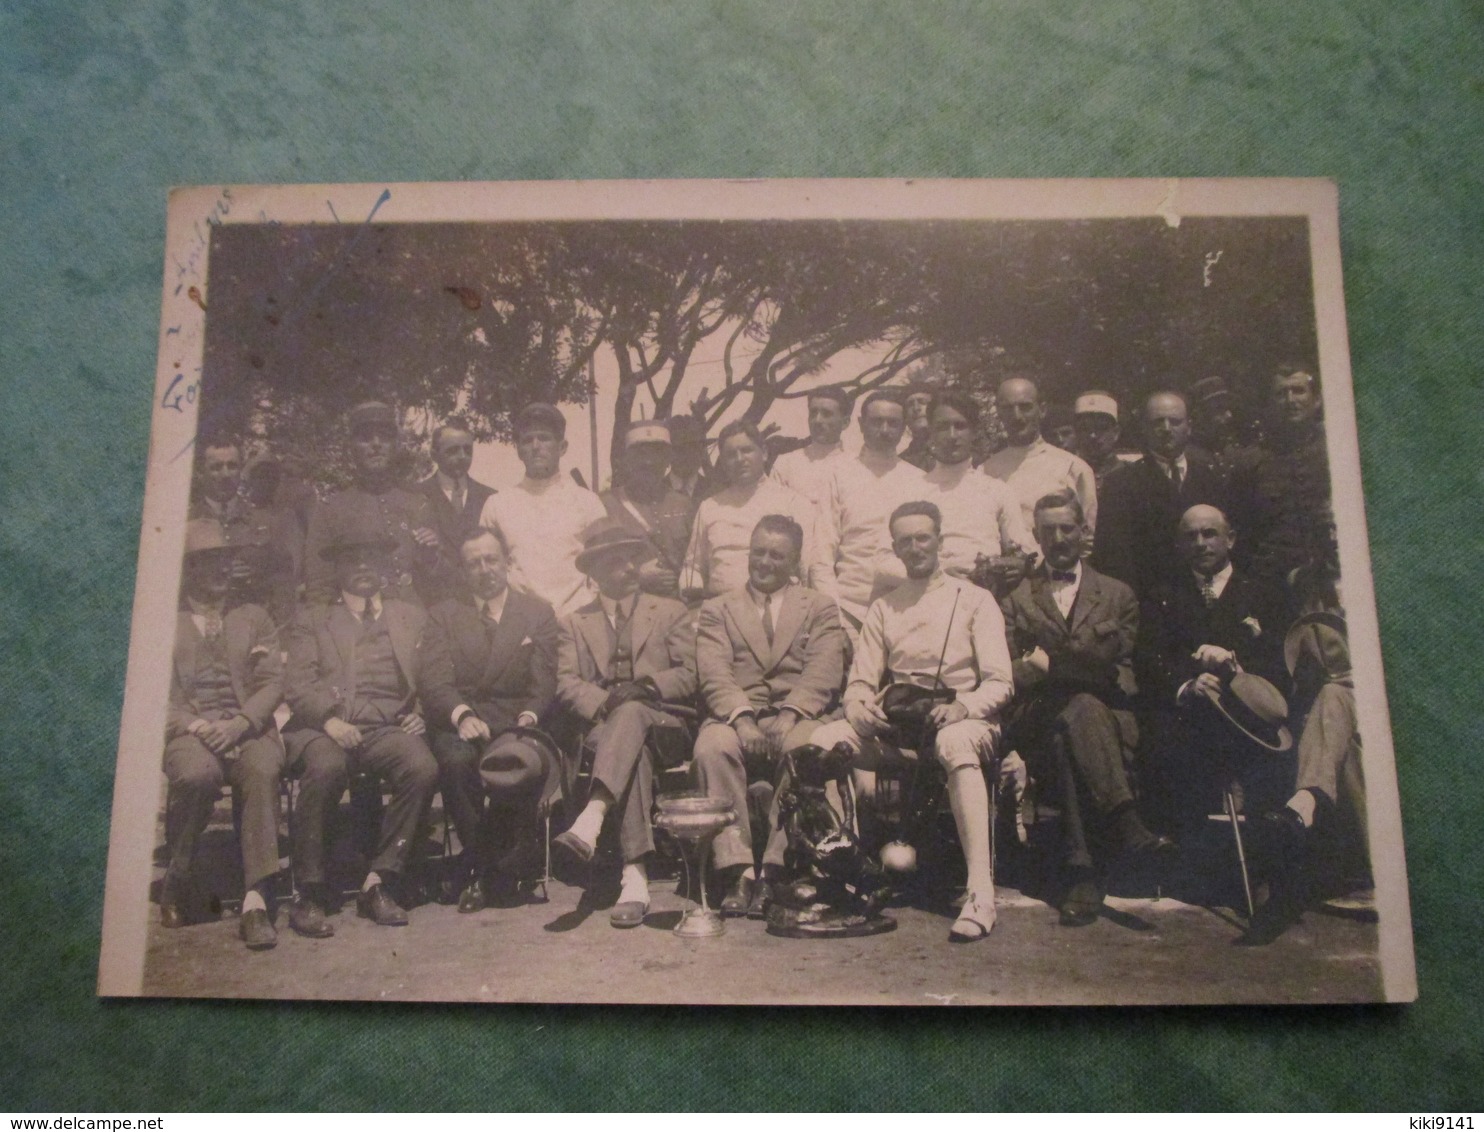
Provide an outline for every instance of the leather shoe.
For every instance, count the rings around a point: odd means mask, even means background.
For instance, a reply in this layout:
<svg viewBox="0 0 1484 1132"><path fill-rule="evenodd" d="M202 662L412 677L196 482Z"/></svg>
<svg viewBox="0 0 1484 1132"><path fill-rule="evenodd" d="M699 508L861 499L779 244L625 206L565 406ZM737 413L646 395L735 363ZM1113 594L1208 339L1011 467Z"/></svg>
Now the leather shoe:
<svg viewBox="0 0 1484 1132"><path fill-rule="evenodd" d="M746 912L747 918L755 920L766 920L768 909L773 901L773 881L766 873L755 883Z"/></svg>
<svg viewBox="0 0 1484 1132"><path fill-rule="evenodd" d="M725 918L739 918L747 916L752 902L755 886L754 879L740 871L720 903L719 913Z"/></svg>
<svg viewBox="0 0 1484 1132"><path fill-rule="evenodd" d="M578 864L587 864L592 860L595 851L594 847L572 831L568 830L558 835L553 842L554 846L562 850L573 858Z"/></svg>
<svg viewBox="0 0 1484 1132"><path fill-rule="evenodd" d="M1102 909L1105 895L1100 885L1090 879L1082 879L1073 884L1064 898L1060 908L1060 922L1062 926L1073 927L1081 927L1093 924L1098 918Z"/></svg>
<svg viewBox="0 0 1484 1132"><path fill-rule="evenodd" d="M405 926L408 922L408 917L405 911L388 892L385 884L379 883L357 894L357 914L381 926Z"/></svg>
<svg viewBox="0 0 1484 1132"><path fill-rule="evenodd" d="M648 904L637 901L629 901L616 904L610 914L610 926L623 929L637 927L642 924L648 912Z"/></svg>
<svg viewBox="0 0 1484 1132"><path fill-rule="evenodd" d="M474 913L483 909L489 904L490 896L485 884L481 878L475 877L465 886L459 896L457 908L458 912L466 914Z"/></svg>
<svg viewBox="0 0 1484 1132"><path fill-rule="evenodd" d="M328 922L324 905L317 899L301 894L290 907L289 916L289 925L295 933L310 938L327 938L334 935L334 926Z"/></svg>
<svg viewBox="0 0 1484 1132"><path fill-rule="evenodd" d="M249 950L268 950L276 946L277 936L272 922L266 910L261 908L253 908L243 914L239 922L239 935Z"/></svg>
<svg viewBox="0 0 1484 1132"><path fill-rule="evenodd" d="M163 901L160 906L160 922L163 928L174 929L185 926L186 920L180 905L172 901L167 903Z"/></svg>
<svg viewBox="0 0 1484 1132"><path fill-rule="evenodd" d="M970 894L950 931L949 942L960 943L974 942L987 937L991 932L996 921L996 911L992 896L982 899L976 894Z"/></svg>

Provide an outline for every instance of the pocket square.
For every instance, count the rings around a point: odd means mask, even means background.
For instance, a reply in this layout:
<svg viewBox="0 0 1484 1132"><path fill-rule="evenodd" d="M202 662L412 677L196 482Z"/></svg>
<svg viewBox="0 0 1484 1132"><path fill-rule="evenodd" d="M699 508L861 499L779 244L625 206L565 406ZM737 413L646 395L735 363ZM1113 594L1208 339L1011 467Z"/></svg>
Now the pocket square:
<svg viewBox="0 0 1484 1132"><path fill-rule="evenodd" d="M523 638L518 647L523 647L530 644L534 643L532 637L531 639L528 635Z"/></svg>

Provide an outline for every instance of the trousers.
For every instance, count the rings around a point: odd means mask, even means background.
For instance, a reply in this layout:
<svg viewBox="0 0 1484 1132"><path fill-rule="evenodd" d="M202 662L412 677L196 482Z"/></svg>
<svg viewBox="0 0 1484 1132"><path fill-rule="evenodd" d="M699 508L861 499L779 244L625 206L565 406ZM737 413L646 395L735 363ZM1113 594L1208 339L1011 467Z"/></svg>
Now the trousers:
<svg viewBox="0 0 1484 1132"><path fill-rule="evenodd" d="M745 755L735 728L723 722L712 720L702 727L696 742L694 754L694 772L699 789L705 794L723 797L732 803L737 818L718 835L713 843L713 862L717 868L754 865L754 840L748 798L748 781L760 779L773 781L776 759L751 760ZM774 800L769 812L769 831L761 864L782 867L787 839L777 820L777 798L788 784L785 777L775 783ZM808 744L821 724L815 720L802 720L785 735L782 751L787 752Z"/></svg>
<svg viewBox="0 0 1484 1132"><path fill-rule="evenodd" d="M619 706L589 733L586 744L594 750L593 779L604 786L615 801L613 808L618 811L618 840L624 862L637 861L654 849L651 819L654 802L653 778L654 772L648 742L652 731L670 732L672 741L683 741L686 732L680 720L644 702L630 701Z"/></svg>
<svg viewBox="0 0 1484 1132"><path fill-rule="evenodd" d="M194 735L183 735L170 740L165 749L163 767L169 786L166 839L170 854L166 887L190 875L198 842L207 825L224 784L232 787L235 807L240 813L240 840L245 888L250 889L279 871L278 836L279 782L284 766L284 750L275 732L240 743L235 759L216 755Z"/></svg>

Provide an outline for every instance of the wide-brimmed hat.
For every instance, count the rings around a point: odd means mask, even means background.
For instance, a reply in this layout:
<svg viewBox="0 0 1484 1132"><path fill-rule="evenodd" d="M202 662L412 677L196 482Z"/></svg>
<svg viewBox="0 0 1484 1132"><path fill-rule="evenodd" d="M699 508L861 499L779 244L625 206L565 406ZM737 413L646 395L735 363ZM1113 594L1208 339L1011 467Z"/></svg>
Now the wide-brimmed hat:
<svg viewBox="0 0 1484 1132"><path fill-rule="evenodd" d="M583 549L575 558L576 569L585 574L590 574L591 568L598 558L615 550L623 550L631 553L640 552L647 559L655 556L657 552L649 539L621 521L609 517L594 521L583 533Z"/></svg>
<svg viewBox="0 0 1484 1132"><path fill-rule="evenodd" d="M486 789L493 791L515 791L550 782L559 769L558 754L554 741L543 731L530 727L514 727L495 736L489 743L480 757L478 770Z"/></svg>
<svg viewBox="0 0 1484 1132"><path fill-rule="evenodd" d="M194 556L204 555L229 549L221 523L212 517L187 521L185 531L185 545L183 557L188 560Z"/></svg>
<svg viewBox="0 0 1484 1132"><path fill-rule="evenodd" d="M337 533L327 546L322 548L320 552L324 559L332 561L339 556L350 551L369 548L388 554L396 549L397 542L378 529L360 529L352 528Z"/></svg>
<svg viewBox="0 0 1484 1132"><path fill-rule="evenodd" d="M1283 752L1289 750L1294 742L1287 726L1288 706L1284 697L1273 684L1261 677L1250 673L1239 672L1226 683L1214 705L1223 717L1244 736L1270 752Z"/></svg>

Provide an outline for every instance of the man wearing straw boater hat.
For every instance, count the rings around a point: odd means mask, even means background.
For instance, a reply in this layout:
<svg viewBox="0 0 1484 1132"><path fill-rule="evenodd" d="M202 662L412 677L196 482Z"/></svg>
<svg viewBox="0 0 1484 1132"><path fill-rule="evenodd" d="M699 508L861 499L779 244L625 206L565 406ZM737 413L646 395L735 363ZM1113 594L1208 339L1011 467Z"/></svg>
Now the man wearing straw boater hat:
<svg viewBox="0 0 1484 1132"><path fill-rule="evenodd" d="M668 476L673 450L669 421L640 421L630 424L625 434L620 468L613 487L599 496L609 516L651 541L656 555L640 567L640 585L644 592L671 598L679 597L679 574L688 544L695 508L690 498L671 486Z"/></svg>
<svg viewBox="0 0 1484 1132"><path fill-rule="evenodd" d="M163 926L179 927L189 919L189 893L196 847L223 784L230 784L240 816L240 838L245 892L239 929L246 946L257 951L276 945L270 886L279 869L277 842L279 782L285 755L273 718L283 691L281 648L270 616L258 605L243 604L227 609L232 550L215 519L187 522L182 607L178 615L167 719L164 767L170 791L167 813L168 866L159 899Z"/></svg>
<svg viewBox="0 0 1484 1132"><path fill-rule="evenodd" d="M648 741L653 732L680 762L689 756L689 734L668 705L689 701L697 688L694 621L681 601L639 592L640 566L655 553L650 542L616 521L605 518L589 527L575 565L596 584L599 597L560 622L557 695L567 710L592 728L586 740L594 751L590 797L568 830L557 837L554 845L579 862L589 862L610 815L616 816L618 844L623 863L620 896L609 918L615 928L642 924L649 902L646 856L654 847L650 818L653 802L653 776Z"/></svg>
<svg viewBox="0 0 1484 1132"><path fill-rule="evenodd" d="M427 617L421 607L384 594L381 580L398 545L377 526L342 528L321 553L330 565L340 597L334 604L304 606L289 633L286 697L294 715L284 733L290 770L301 781L292 842L294 868L300 894L290 912L290 926L301 935L320 938L334 934L327 917L326 835L330 820L353 773L367 773L383 781L392 795L382 820L375 853L357 899L357 914L383 926L404 926L409 920L394 891L409 864L418 829L437 784L438 767L424 740L425 724L416 710L417 648Z"/></svg>
<svg viewBox="0 0 1484 1132"><path fill-rule="evenodd" d="M500 532L479 528L467 532L457 546L469 594L433 606L419 650L419 690L429 725L430 747L440 767L440 794L458 833L461 853L451 891L457 894L459 912L475 913L493 899L523 894L534 872L537 812L543 798L548 802L557 782L555 750L536 726L555 698L558 627L550 605L508 587L508 552Z"/></svg>
<svg viewBox="0 0 1484 1132"><path fill-rule="evenodd" d="M996 921L989 827L989 795L982 768L993 756L1001 734L999 716L1012 697L1011 668L1002 613L991 594L969 582L945 574L939 564L942 516L931 502L909 501L892 512L887 526L908 580L871 604L865 616L844 696L845 719L820 726L810 741L827 750L844 743L858 760L857 789L870 796L875 776L865 769L875 758L892 757L896 748L886 748L896 726L879 692L885 679L935 693L919 758L933 756L947 774L947 791L967 867L967 898L950 932L950 941L969 942L988 937Z"/></svg>

